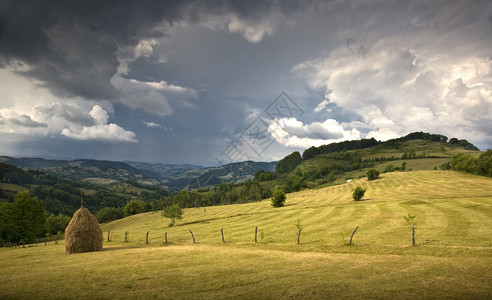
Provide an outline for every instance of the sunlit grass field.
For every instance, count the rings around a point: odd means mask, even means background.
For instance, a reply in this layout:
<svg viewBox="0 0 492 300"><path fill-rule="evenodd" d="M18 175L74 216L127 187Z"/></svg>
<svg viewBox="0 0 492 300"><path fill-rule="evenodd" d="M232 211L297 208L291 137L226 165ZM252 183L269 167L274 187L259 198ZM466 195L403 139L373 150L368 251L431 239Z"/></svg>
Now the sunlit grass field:
<svg viewBox="0 0 492 300"><path fill-rule="evenodd" d="M340 185L288 194L285 208L272 208L269 201L185 210L183 218L172 227L168 227L169 219L160 216L160 212L137 215L102 225L105 243L103 252L65 255L63 243L16 249L0 249L0 298L105 298L338 298L492 298L492 179L449 171L387 172L376 180L359 179ZM368 189L362 202L353 202L350 194L357 184ZM411 247L411 227L402 216L414 214L417 247ZM298 246L296 224L299 219L303 229ZM347 245L355 226L359 226L353 238L353 245ZM197 244L193 244L190 229L194 234ZM257 243L254 242L256 226L258 230ZM149 234L149 244L145 244L147 230ZM222 242L221 229L227 242ZM164 243L167 231L168 244Z"/></svg>

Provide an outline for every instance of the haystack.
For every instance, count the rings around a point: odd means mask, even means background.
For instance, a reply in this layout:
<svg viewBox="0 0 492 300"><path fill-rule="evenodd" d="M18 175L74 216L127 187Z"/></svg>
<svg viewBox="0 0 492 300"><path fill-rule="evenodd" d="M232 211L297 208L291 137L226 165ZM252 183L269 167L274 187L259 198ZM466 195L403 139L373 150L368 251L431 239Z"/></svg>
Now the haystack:
<svg viewBox="0 0 492 300"><path fill-rule="evenodd" d="M67 254L98 251L102 250L103 244L103 238L101 229L96 219L87 208L82 207L75 212L65 231L65 249Z"/></svg>

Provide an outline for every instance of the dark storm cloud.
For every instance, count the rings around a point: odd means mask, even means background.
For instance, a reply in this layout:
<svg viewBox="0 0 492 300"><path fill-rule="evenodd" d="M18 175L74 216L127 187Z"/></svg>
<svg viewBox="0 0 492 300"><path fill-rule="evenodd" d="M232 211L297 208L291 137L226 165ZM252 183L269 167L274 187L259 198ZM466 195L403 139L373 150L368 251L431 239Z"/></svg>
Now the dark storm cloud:
<svg viewBox="0 0 492 300"><path fill-rule="evenodd" d="M24 63L28 65L16 70L24 75L38 79L58 96L80 96L91 99L113 99L121 94L110 82L119 65L118 52L134 48L141 39L166 35L166 26L185 19L190 22L198 22L214 14L234 13L240 17L249 20L259 19L274 9L289 11L299 9L300 4L296 1L289 2L261 1L212 1L191 3L190 1L101 1L27 1L5 0L0 2L0 64L6 66L13 63Z"/></svg>
<svg viewBox="0 0 492 300"><path fill-rule="evenodd" d="M166 1L145 2L145 6L135 1L11 1L7 0L0 3L0 61L4 64L17 60L28 63L29 69L20 71L25 75L37 78L59 95L74 95L90 98L112 98L119 94L111 84L110 79L115 74L118 64L117 49L136 45L140 37L160 34L151 29L162 20L172 22L180 18L179 10L186 2Z"/></svg>

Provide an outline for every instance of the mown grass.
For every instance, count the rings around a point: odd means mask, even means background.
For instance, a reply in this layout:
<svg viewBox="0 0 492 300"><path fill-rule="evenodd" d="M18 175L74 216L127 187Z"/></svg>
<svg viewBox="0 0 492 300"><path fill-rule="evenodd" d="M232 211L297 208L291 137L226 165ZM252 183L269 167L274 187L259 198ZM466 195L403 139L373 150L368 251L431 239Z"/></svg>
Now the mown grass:
<svg viewBox="0 0 492 300"><path fill-rule="evenodd" d="M346 184L288 194L285 208L272 208L269 201L185 210L184 218L173 227L167 227L168 220L155 213L141 214L103 225L105 251L65 256L62 244L27 248L0 250L0 298L254 298L492 298L492 179L448 171L388 172L377 180L358 179ZM417 247L411 247L411 230L402 215L415 214ZM368 189L363 202L352 202L351 192L358 184ZM296 244L297 230L295 223L299 218L303 227L300 246ZM347 246L349 236L355 226L359 226L351 246ZM199 244L193 245L189 231L193 231ZM254 243L254 227L258 227L258 244ZM220 228L224 229L226 244L221 241ZM150 243L145 245L145 233L149 231ZM112 232L111 241L106 242L108 230ZM129 231L128 242L124 242L124 232ZM164 244L165 231L170 243Z"/></svg>

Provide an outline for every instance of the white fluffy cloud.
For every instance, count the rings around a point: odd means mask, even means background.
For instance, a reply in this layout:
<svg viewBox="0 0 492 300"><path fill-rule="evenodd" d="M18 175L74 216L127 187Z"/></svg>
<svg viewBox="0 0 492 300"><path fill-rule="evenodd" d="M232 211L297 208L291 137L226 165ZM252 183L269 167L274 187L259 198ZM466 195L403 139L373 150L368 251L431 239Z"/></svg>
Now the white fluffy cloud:
<svg viewBox="0 0 492 300"><path fill-rule="evenodd" d="M392 47L387 43L381 42L376 47L354 54L345 48L339 48L320 58L299 64L292 69L307 81L312 88L323 88L327 91L324 99L314 111L322 111L329 103L341 109L342 114L357 114L362 122L371 130L366 136L384 140L414 131L426 131L460 137L473 137L475 141L483 141L492 139L492 122L490 117L492 113L492 60L485 56L448 56L444 53Z"/></svg>
<svg viewBox="0 0 492 300"><path fill-rule="evenodd" d="M276 120L270 124L268 130L274 139L279 143L285 146L290 147L308 148L312 146L319 146L325 144L347 140L351 140L360 139L360 133L356 128L346 130L344 124L340 124L336 120L330 119L323 122L315 122L308 124L304 124L294 118L283 118L285 119Z"/></svg>
<svg viewBox="0 0 492 300"><path fill-rule="evenodd" d="M151 128L162 128L162 125L152 122L144 122L144 124Z"/></svg>
<svg viewBox="0 0 492 300"><path fill-rule="evenodd" d="M135 133L126 130L114 123L107 124L108 120L108 113L98 105L95 105L89 114L94 119L95 125L91 126L71 126L62 130L61 134L70 138L81 140L97 140L113 142L137 142Z"/></svg>
<svg viewBox="0 0 492 300"><path fill-rule="evenodd" d="M134 56L135 58L142 57L149 57L153 52L153 48L154 46L159 44L159 42L155 39L142 39L135 48L134 51L135 52Z"/></svg>
<svg viewBox="0 0 492 300"><path fill-rule="evenodd" d="M102 140L112 142L136 142L136 134L113 123L108 124L109 117L108 112L113 113L115 108L108 102L104 101L96 105L93 101L79 98L61 99L50 93L47 89L28 79L6 69L0 69L0 78L5 82L9 83L2 88L1 97L8 101L2 101L3 107L0 107L0 133L15 135L20 139L36 136L56 137L62 135L70 138L82 140Z"/></svg>

